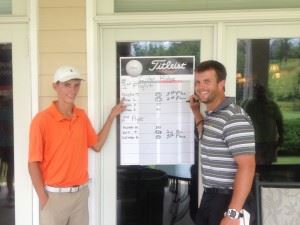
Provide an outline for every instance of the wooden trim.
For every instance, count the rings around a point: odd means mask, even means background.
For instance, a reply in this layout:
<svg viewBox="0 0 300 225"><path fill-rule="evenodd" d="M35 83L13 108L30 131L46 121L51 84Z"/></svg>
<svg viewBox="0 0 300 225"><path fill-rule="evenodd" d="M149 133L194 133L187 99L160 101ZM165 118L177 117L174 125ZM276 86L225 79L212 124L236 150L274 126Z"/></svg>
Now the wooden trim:
<svg viewBox="0 0 300 225"><path fill-rule="evenodd" d="M29 23L29 18L24 16L0 16L0 24L25 24Z"/></svg>

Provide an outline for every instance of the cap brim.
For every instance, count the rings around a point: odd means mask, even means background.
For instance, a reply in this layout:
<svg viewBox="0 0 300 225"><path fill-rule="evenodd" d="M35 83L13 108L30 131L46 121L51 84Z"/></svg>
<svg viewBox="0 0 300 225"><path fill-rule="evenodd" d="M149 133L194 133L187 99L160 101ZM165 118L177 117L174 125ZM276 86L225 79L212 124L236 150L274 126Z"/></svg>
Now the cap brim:
<svg viewBox="0 0 300 225"><path fill-rule="evenodd" d="M76 76L68 76L70 77L65 77L54 81L54 83L59 82L57 81L61 82L65 82L71 80L80 80L84 81L84 79L80 77Z"/></svg>

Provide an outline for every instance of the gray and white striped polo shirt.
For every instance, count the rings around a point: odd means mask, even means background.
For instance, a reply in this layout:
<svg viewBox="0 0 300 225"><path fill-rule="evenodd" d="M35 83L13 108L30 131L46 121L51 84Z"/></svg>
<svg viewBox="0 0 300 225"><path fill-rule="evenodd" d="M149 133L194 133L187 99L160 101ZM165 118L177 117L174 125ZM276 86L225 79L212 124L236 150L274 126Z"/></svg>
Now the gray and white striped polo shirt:
<svg viewBox="0 0 300 225"><path fill-rule="evenodd" d="M255 154L255 147L254 130L250 118L243 109L234 103L230 98L226 98L216 110L212 112L206 112L206 116L204 120L204 129L202 137L200 140L201 148L201 163L203 184L205 187L224 188L232 188L237 167L233 157L242 154Z"/></svg>

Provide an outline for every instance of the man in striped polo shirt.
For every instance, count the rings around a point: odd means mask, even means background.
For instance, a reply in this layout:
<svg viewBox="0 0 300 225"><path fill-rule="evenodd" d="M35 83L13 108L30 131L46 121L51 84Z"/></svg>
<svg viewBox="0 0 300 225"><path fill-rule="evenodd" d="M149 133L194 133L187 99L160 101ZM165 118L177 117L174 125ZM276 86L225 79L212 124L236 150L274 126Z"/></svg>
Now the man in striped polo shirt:
<svg viewBox="0 0 300 225"><path fill-rule="evenodd" d="M239 225L240 212L251 189L255 171L255 144L253 127L250 119L243 109L238 106L229 98L225 96L225 89L226 69L222 64L216 61L210 60L201 63L196 67L195 82L195 95L190 97L190 105L194 115L196 126L198 130L201 149L201 160L202 178L204 187L204 191L196 217L196 225ZM200 102L206 104L205 118L200 112Z"/></svg>

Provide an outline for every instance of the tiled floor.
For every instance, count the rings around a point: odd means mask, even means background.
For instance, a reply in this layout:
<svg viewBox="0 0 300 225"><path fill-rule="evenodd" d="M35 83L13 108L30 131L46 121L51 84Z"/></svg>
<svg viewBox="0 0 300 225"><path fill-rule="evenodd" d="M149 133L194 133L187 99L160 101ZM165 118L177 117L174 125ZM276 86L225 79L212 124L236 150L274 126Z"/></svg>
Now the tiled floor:
<svg viewBox="0 0 300 225"><path fill-rule="evenodd" d="M15 209L12 201L10 204L7 200L6 195L7 197L7 190L5 186L0 186L0 225L15 225Z"/></svg>

